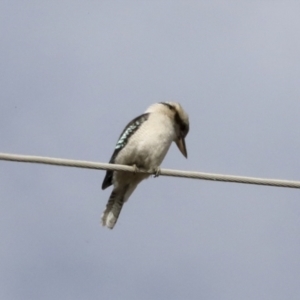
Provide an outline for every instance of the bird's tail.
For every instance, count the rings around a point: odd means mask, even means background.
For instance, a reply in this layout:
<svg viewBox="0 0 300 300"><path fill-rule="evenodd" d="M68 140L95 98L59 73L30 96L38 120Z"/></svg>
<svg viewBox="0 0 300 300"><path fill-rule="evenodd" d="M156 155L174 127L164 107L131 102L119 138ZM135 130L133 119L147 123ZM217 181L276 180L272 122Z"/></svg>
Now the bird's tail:
<svg viewBox="0 0 300 300"><path fill-rule="evenodd" d="M124 198L125 194L124 191L118 191L114 189L111 194L107 204L105 210L102 215L102 225L107 227L112 230L117 221L122 208L124 203Z"/></svg>
<svg viewBox="0 0 300 300"><path fill-rule="evenodd" d="M102 220L102 225L108 227L109 229L113 229L117 221L124 203L126 202L132 193L135 189L137 185L135 184L133 185L127 185L122 189L117 188L113 189L107 204L106 207L105 211L103 212L101 220Z"/></svg>

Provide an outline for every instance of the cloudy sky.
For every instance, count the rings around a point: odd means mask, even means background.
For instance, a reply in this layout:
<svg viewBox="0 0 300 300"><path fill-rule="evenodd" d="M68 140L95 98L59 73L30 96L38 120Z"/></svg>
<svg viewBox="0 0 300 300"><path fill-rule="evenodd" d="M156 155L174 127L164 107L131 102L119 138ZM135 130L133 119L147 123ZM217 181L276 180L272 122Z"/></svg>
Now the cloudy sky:
<svg viewBox="0 0 300 300"><path fill-rule="evenodd" d="M109 160L120 132L131 119L140 114L152 103L171 100L180 102L190 116L190 132L186 140L189 156L187 161L173 145L161 167L167 168L249 176L295 180L300 180L300 128L299 124L300 104L300 6L299 1L4 1L0 1L0 32L1 40L0 63L0 152L45 156L105 162ZM100 218L111 190L101 190L104 172L100 171L0 161L0 298L8 300L63 299L223 299L300 299L300 190L161 177L143 182L124 207L116 227L111 231L100 226Z"/></svg>

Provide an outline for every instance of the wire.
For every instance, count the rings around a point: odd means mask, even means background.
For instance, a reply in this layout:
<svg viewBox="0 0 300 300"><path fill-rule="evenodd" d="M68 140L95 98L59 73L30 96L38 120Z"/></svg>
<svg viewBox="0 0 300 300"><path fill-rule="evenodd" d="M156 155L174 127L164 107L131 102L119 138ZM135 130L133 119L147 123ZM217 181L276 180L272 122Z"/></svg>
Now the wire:
<svg viewBox="0 0 300 300"><path fill-rule="evenodd" d="M122 171L142 173L146 173L155 175L156 171L150 171L138 169L130 166L95 162L65 159L24 155L19 155L4 153L0 153L0 160L21 162L45 164L62 166L93 169L102 170ZM300 188L300 181L295 181L272 179L257 178L251 177L227 175L208 173L175 170L169 169L159 169L159 175L164 176L180 177L185 178L208 180L226 182L232 182L239 183L260 185L281 187L294 188Z"/></svg>

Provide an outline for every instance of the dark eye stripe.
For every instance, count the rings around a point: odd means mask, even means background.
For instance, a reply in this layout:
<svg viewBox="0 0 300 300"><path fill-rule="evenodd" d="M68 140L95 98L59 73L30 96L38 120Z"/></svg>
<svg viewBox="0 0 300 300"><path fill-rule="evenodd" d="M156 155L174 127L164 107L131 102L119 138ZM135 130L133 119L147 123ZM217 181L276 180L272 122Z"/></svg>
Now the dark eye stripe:
<svg viewBox="0 0 300 300"><path fill-rule="evenodd" d="M179 126L180 130L184 135L185 136L186 136L189 130L189 125L184 122L180 117L178 113L179 112L176 112L175 117L175 121Z"/></svg>
<svg viewBox="0 0 300 300"><path fill-rule="evenodd" d="M179 126L181 132L186 136L189 130L189 125L184 122L180 117L175 107L172 105L168 103L164 102L160 102L160 104L162 104L166 106L171 110L174 110L175 112L175 121Z"/></svg>
<svg viewBox="0 0 300 300"><path fill-rule="evenodd" d="M176 108L174 106L168 103L164 102L160 102L160 104L162 104L168 107L169 109L173 110Z"/></svg>

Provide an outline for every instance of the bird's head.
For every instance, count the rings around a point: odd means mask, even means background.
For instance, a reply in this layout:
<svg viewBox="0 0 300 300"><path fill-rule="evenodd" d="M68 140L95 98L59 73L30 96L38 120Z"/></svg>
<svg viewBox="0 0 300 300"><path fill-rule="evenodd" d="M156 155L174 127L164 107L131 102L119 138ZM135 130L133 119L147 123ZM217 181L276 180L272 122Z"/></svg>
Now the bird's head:
<svg viewBox="0 0 300 300"><path fill-rule="evenodd" d="M187 153L185 141L185 137L186 137L189 131L189 119L187 114L179 103L173 102L161 102L153 105L148 108L147 112L158 112L163 113L170 117L174 125L175 130L176 134L174 140L174 141L179 149L183 155L187 158Z"/></svg>

